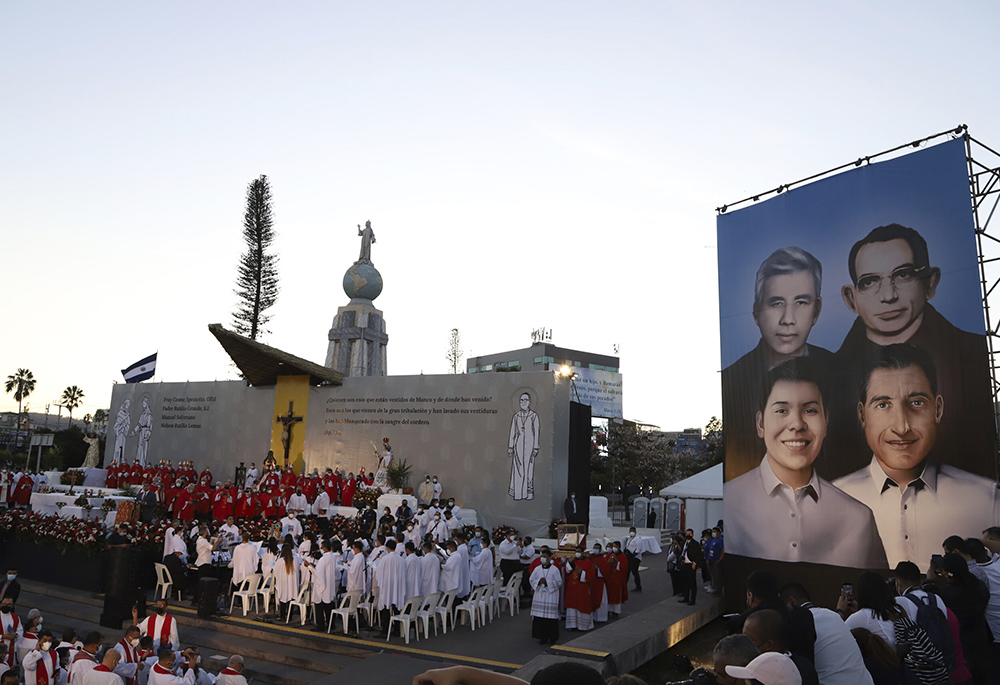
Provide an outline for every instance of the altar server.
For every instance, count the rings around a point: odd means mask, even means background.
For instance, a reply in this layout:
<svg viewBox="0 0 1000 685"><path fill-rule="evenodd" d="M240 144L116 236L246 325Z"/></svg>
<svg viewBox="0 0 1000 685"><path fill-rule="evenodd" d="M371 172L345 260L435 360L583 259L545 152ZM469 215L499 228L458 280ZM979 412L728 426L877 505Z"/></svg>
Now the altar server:
<svg viewBox="0 0 1000 685"><path fill-rule="evenodd" d="M59 658L55 648L52 633L47 630L43 630L38 633L38 639L35 648L26 654L22 662L24 673L25 685L55 685L60 674Z"/></svg>
<svg viewBox="0 0 1000 685"><path fill-rule="evenodd" d="M533 599L530 613L532 617L532 637L539 640L539 644L555 643L559 635L559 599L562 582L561 573L551 562L551 553L548 549L542 552L541 562L532 572L530 578L530 584L533 591Z"/></svg>
<svg viewBox="0 0 1000 685"><path fill-rule="evenodd" d="M406 594L407 599L414 597L420 597L424 596L422 590L422 579L420 558L416 553L416 547L413 542L405 542L406 582L407 591Z"/></svg>
<svg viewBox="0 0 1000 685"><path fill-rule="evenodd" d="M423 555L420 559L421 587L421 595L425 597L440 591L439 581L440 583L441 558L436 554L433 543L427 542L422 545L423 551Z"/></svg>
<svg viewBox="0 0 1000 685"><path fill-rule="evenodd" d="M406 561L396 553L396 540L388 539L385 545L387 552L379 561L375 572L376 582L379 588L379 601L378 608L382 613L383 634L388 634L390 608L402 609L406 601L407 596Z"/></svg>
<svg viewBox="0 0 1000 685"><path fill-rule="evenodd" d="M153 614L145 618L139 623L137 611L133 606L133 622L137 624L142 635L147 635L153 638L153 649L158 651L161 647L168 646L175 648L179 647L179 640L176 620L167 611L167 600L162 598L157 600Z"/></svg>

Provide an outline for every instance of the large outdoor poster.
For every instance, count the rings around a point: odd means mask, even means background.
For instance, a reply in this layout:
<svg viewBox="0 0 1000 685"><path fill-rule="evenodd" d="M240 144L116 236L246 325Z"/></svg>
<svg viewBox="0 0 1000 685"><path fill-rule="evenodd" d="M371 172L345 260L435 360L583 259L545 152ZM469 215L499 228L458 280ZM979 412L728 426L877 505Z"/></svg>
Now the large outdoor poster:
<svg viewBox="0 0 1000 685"><path fill-rule="evenodd" d="M964 140L955 140L824 179L718 218L725 478L726 552L753 558L863 568L886 568L908 559L924 569L948 535L975 536L998 521L995 428Z"/></svg>

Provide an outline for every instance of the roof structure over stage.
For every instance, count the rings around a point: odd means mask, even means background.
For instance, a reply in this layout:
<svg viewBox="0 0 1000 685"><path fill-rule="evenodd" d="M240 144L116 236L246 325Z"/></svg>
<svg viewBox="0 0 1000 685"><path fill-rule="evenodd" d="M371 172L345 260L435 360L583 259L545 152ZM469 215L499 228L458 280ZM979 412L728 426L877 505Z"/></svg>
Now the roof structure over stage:
<svg viewBox="0 0 1000 685"><path fill-rule="evenodd" d="M259 386L276 385L278 376L308 375L310 384L315 385L330 384L338 386L342 384L344 376L339 372L255 341L228 330L220 324L209 324L208 329L217 339L243 374L244 378L250 385Z"/></svg>

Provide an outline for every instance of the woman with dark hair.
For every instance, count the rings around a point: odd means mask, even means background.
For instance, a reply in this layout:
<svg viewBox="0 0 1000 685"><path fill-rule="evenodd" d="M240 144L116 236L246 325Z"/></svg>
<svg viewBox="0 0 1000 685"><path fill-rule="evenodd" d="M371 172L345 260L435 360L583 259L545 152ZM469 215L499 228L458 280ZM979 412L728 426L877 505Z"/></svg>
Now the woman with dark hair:
<svg viewBox="0 0 1000 685"><path fill-rule="evenodd" d="M299 589L299 561L291 545L286 542L282 547L279 558L275 564L274 572L275 578L275 599L279 607L279 617L287 608L287 603L297 598Z"/></svg>
<svg viewBox="0 0 1000 685"><path fill-rule="evenodd" d="M895 631L893 623L905 615L912 620L916 619L917 608L912 601L903 597L894 597L885 580L880 574L872 571L862 573L854 587L857 610L846 617L845 622L849 629L864 628L882 639L891 647L895 648ZM842 596L837 608L846 613L854 608Z"/></svg>
<svg viewBox="0 0 1000 685"><path fill-rule="evenodd" d="M937 584L937 593L958 619L960 628L959 636L966 661L976 683L988 683L992 669L991 640L985 614L991 593L983 583L970 572L966 561L960 554L953 552L942 557L940 564L932 563L931 576Z"/></svg>
<svg viewBox="0 0 1000 685"><path fill-rule="evenodd" d="M902 664L894 649L888 645L886 641L879 636L864 628L856 628L851 630L863 658L865 666L870 674L875 685L900 685L902 681Z"/></svg>

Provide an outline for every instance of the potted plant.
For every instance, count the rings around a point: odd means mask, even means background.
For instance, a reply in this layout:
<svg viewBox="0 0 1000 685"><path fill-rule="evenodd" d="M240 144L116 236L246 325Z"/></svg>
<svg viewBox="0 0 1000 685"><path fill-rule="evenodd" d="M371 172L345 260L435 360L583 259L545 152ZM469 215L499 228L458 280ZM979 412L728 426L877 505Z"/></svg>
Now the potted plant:
<svg viewBox="0 0 1000 685"><path fill-rule="evenodd" d="M401 492L403 488L408 487L412 471L412 466L408 464L404 458L403 460L394 461L389 466L386 473L387 481L391 489L396 492Z"/></svg>

